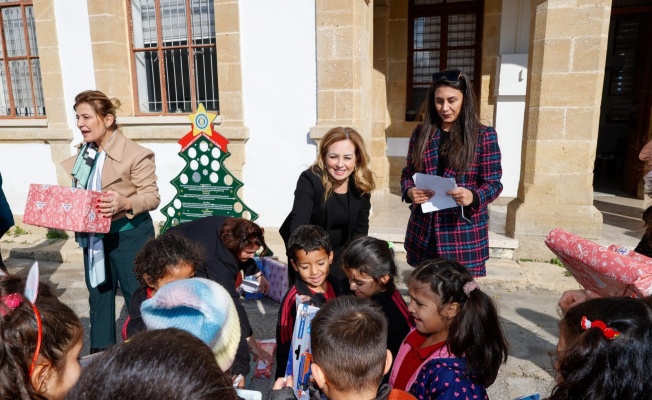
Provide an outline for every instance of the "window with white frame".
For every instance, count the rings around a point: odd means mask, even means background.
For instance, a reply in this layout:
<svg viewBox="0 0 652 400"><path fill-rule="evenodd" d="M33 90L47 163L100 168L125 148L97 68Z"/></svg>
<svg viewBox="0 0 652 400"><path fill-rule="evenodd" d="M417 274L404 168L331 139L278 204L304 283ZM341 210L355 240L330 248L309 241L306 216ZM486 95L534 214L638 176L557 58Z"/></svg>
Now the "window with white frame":
<svg viewBox="0 0 652 400"><path fill-rule="evenodd" d="M0 25L2 29L0 35L0 84L2 89L0 93L0 118L31 117L45 117L45 108L40 65L36 36L32 0L0 0Z"/></svg>
<svg viewBox="0 0 652 400"><path fill-rule="evenodd" d="M129 0L132 34L131 46L133 71L138 113L157 113L161 114L188 113L195 111L200 103L209 111L219 111L215 30L214 0Z"/></svg>

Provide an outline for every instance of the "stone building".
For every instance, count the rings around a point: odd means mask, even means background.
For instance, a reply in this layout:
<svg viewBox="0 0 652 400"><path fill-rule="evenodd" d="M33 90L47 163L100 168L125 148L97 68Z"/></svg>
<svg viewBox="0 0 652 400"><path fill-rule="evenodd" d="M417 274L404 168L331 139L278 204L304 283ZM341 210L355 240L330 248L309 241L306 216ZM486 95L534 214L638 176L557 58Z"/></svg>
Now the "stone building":
<svg viewBox="0 0 652 400"><path fill-rule="evenodd" d="M380 190L396 191L416 113L433 72L445 68L461 68L474 79L483 122L497 128L503 155L505 201L509 201L506 229L520 241L519 256L536 254L550 228L562 227L589 238L600 237L603 217L593 205L593 187L611 180L619 182L628 193L640 195L643 166L635 156L649 137L652 96L652 54L647 43L652 27L652 0L546 0L130 0L78 1L56 0L23 0L0 3L3 30L0 105L0 167L11 206L20 217L29 182L69 184L58 162L73 153L73 146L82 139L75 126L72 104L76 92L94 87L122 100L118 121L125 135L155 150L163 205L175 195L168 183L182 168L177 140L189 130L188 115L201 103L219 113L215 129L231 141L227 167L244 180L243 197L260 215L260 224L278 227L291 206L293 189L299 173L313 161L316 141L332 126L353 126L365 137Z"/></svg>

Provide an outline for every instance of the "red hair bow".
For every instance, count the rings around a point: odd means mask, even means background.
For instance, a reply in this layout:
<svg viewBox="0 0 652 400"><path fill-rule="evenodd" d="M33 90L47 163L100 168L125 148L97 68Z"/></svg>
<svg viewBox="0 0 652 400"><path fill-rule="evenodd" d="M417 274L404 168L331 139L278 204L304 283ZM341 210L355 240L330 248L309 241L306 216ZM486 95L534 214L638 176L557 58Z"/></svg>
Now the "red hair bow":
<svg viewBox="0 0 652 400"><path fill-rule="evenodd" d="M606 325L603 321L599 320L592 321L588 320L586 316L583 316L581 322L581 327L586 330L593 328L597 328L601 330L606 339L613 339L619 336L621 334L618 331L606 326Z"/></svg>

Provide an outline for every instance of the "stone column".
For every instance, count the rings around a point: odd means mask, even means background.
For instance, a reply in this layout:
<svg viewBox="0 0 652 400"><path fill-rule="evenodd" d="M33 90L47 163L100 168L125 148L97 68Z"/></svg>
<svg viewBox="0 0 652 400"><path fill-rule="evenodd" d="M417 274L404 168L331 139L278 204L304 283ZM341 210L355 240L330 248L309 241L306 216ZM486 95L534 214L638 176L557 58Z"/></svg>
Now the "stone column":
<svg viewBox="0 0 652 400"><path fill-rule="evenodd" d="M245 161L245 143L249 137L249 128L244 124L243 107L241 53L240 49L239 0L214 0L216 38L218 73L218 85L222 123L214 129L230 140L229 149L231 156L225 160L226 166L238 179L242 179L242 172Z"/></svg>
<svg viewBox="0 0 652 400"><path fill-rule="evenodd" d="M387 26L389 18L389 9L388 0L376 0L374 4L373 17L373 101L371 142L369 148L372 168L376 174L376 186L379 191L387 188L389 180L389 165L386 153L386 142L385 131L388 126L388 101L386 88L387 84L388 64L388 47L389 43Z"/></svg>
<svg viewBox="0 0 652 400"><path fill-rule="evenodd" d="M68 125L65 104L59 49L59 41L56 28L56 18L53 0L35 0L33 6L41 69L43 90L47 116L47 125L38 127L17 127L11 132L15 138L19 138L23 141L45 141L50 147L51 157L56 169L57 183L66 186L70 185L70 179L58 162L70 156L70 142L73 136L72 131ZM23 122L36 122L40 120L27 120Z"/></svg>
<svg viewBox="0 0 652 400"><path fill-rule="evenodd" d="M518 258L548 257L550 253L545 251L544 238L552 228L562 228L588 239L599 239L602 229L602 215L593 205L593 171L598 133L599 116L611 9L610 0L589 1L581 0L570 2L563 0L533 0L529 53L528 83L520 183L517 198L508 204L506 231L519 240Z"/></svg>
<svg viewBox="0 0 652 400"><path fill-rule="evenodd" d="M316 1L317 50L317 125L311 128L309 137L318 141L330 128L338 126L349 126L355 128L363 137L370 151L372 142L372 119L373 55L373 0L352 0L350 1Z"/></svg>

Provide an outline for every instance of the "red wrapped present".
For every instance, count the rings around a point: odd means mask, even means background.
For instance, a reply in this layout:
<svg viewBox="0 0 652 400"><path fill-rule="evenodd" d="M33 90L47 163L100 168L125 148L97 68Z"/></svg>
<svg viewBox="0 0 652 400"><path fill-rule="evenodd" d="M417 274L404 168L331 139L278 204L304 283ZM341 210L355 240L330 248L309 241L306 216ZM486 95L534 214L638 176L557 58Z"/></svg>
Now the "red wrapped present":
<svg viewBox="0 0 652 400"><path fill-rule="evenodd" d="M96 211L95 206L100 198L104 196L103 192L85 190L62 186L38 184L31 184L29 191L23 219L24 223L43 227L78 232L108 233L110 229L111 219L103 216Z"/></svg>
<svg viewBox="0 0 652 400"><path fill-rule="evenodd" d="M551 249L577 281L585 288L593 291L603 297L620 296L626 296L647 297L652 295L652 259L617 245L605 246L600 245L561 229L553 229L546 238L545 243Z"/></svg>
<svg viewBox="0 0 652 400"><path fill-rule="evenodd" d="M268 257L264 257L259 260L260 269L270 284L270 289L266 295L280 304L289 288L288 281L288 275L287 270L288 266L278 261Z"/></svg>
<svg viewBox="0 0 652 400"><path fill-rule="evenodd" d="M261 359L256 364L256 368L253 375L257 378L267 379L271 377L271 371L272 365L266 361ZM268 339L266 340L257 340L257 346L273 356L276 349L276 343L275 339Z"/></svg>

